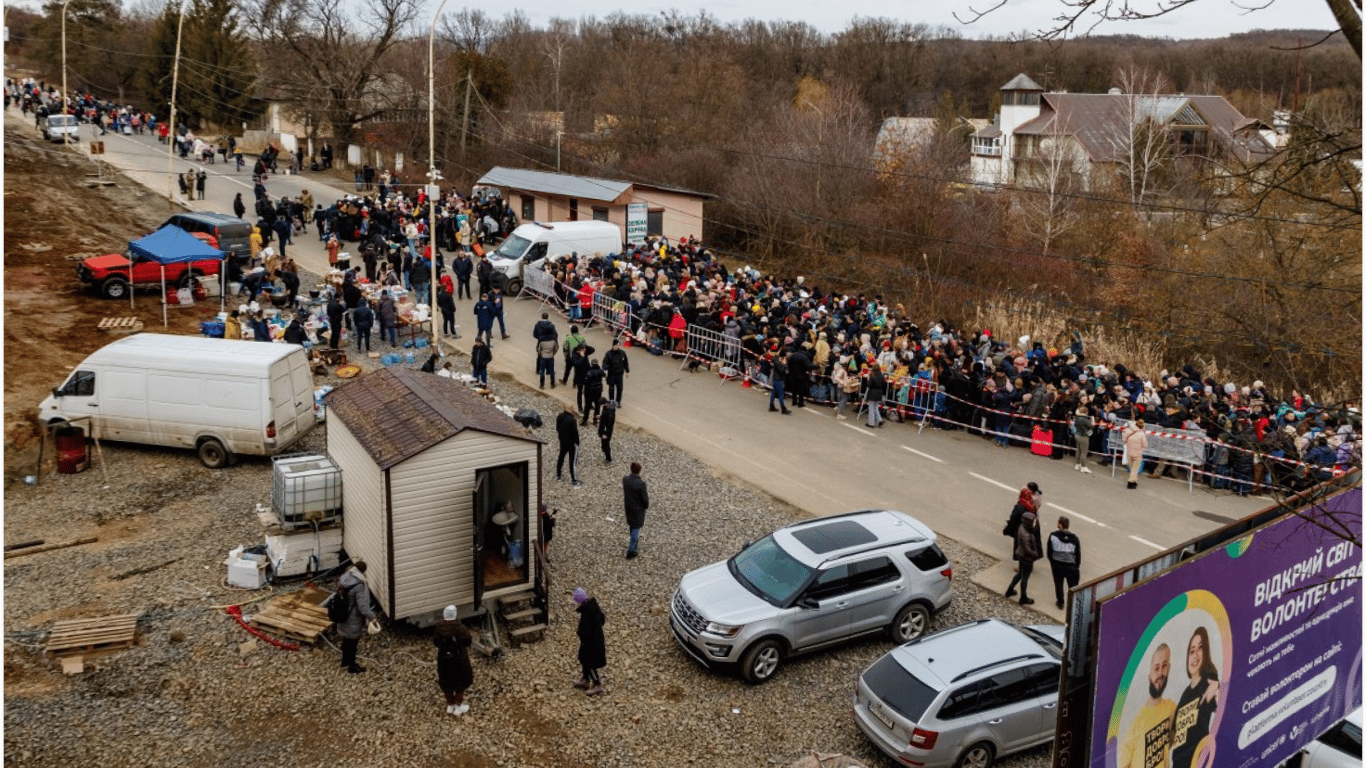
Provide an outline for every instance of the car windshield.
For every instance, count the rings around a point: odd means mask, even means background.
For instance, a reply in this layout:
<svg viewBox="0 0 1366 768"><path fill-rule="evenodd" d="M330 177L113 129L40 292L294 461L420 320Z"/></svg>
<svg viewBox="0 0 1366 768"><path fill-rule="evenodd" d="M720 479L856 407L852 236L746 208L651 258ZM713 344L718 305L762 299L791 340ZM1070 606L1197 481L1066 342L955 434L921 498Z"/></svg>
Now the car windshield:
<svg viewBox="0 0 1366 768"><path fill-rule="evenodd" d="M76 117L71 115L59 115L49 117L48 120L49 124L53 126L76 126L77 122Z"/></svg>
<svg viewBox="0 0 1366 768"><path fill-rule="evenodd" d="M512 233L495 251L493 254L499 257L509 259L518 259L524 255L531 243L531 241L521 236Z"/></svg>
<svg viewBox="0 0 1366 768"><path fill-rule="evenodd" d="M1022 625L1019 629L1036 641L1057 660L1061 660L1063 655L1063 646L1058 640L1046 634Z"/></svg>
<svg viewBox="0 0 1366 768"><path fill-rule="evenodd" d="M731 572L743 585L757 596L775 605L785 606L795 593L807 583L814 570L795 559L780 547L770 534L731 558L728 564Z"/></svg>
<svg viewBox="0 0 1366 768"><path fill-rule="evenodd" d="M920 720L939 692L905 670L890 652L871 666L862 674L862 680L883 703L913 723Z"/></svg>

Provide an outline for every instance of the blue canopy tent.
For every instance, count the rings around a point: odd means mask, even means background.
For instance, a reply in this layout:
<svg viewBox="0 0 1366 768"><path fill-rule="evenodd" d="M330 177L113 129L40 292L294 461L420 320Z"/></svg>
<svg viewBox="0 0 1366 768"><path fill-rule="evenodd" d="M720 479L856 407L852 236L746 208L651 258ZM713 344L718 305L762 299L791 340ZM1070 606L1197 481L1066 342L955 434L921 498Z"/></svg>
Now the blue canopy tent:
<svg viewBox="0 0 1366 768"><path fill-rule="evenodd" d="M130 284L133 257L141 257L161 265L161 291L163 310L163 326L168 324L167 315L165 265L209 260L220 260L219 279L221 283L225 278L225 260L229 254L212 246L183 229L173 225L168 225L153 233L138 240L130 241L128 251L130 266ZM225 291L220 286L220 312L223 307Z"/></svg>

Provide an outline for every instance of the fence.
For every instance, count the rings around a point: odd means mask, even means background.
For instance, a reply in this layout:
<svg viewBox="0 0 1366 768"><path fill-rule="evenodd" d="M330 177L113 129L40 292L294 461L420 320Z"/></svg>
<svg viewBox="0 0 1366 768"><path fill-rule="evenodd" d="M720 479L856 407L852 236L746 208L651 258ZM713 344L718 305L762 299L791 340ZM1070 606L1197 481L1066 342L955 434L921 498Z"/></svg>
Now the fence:
<svg viewBox="0 0 1366 768"><path fill-rule="evenodd" d="M631 331L632 317L631 306L627 303L601 292L593 292L592 301L592 320L603 325L610 330L612 336L616 337Z"/></svg>
<svg viewBox="0 0 1366 768"><path fill-rule="evenodd" d="M1154 459L1164 460L1183 464L1192 469L1202 466L1206 462L1208 437L1202 432L1169 428L1151 429L1145 428L1149 445L1142 455L1145 462ZM1116 428L1109 432L1106 446L1107 452L1113 456L1118 456L1124 453L1123 429L1133 422L1118 421ZM1188 473L1188 491L1193 485L1194 471ZM1120 462L1116 461L1111 465L1113 477Z"/></svg>
<svg viewBox="0 0 1366 768"><path fill-rule="evenodd" d="M527 266L523 272L523 280L524 290L529 290L540 296L545 300L555 300L555 282L553 276L542 268Z"/></svg>
<svg viewBox="0 0 1366 768"><path fill-rule="evenodd" d="M735 369L737 376L742 366L742 352L738 338L694 325L687 325L685 333L686 346L688 358L698 359L708 362L719 362L724 367Z"/></svg>

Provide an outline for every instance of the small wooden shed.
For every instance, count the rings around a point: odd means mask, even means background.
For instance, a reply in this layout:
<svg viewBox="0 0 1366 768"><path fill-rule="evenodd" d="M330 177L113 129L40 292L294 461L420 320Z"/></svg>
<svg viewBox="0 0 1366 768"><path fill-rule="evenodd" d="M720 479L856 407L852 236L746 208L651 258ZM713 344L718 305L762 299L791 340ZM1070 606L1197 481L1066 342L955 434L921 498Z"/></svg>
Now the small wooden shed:
<svg viewBox="0 0 1366 768"><path fill-rule="evenodd" d="M368 562L367 580L386 616L424 623L450 603L458 605L462 613L483 607L485 600L529 592L535 583L542 441L459 381L416 371L383 369L355 379L327 395L327 452L343 472L343 544L349 556Z"/></svg>

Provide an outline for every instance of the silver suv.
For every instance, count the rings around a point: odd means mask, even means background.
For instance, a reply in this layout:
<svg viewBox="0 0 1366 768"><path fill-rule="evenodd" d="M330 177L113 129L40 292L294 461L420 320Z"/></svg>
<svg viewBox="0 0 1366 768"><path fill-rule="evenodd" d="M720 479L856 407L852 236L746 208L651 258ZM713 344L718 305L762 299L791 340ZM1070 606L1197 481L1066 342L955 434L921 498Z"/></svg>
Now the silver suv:
<svg viewBox="0 0 1366 768"><path fill-rule="evenodd" d="M728 559L685 574L671 600L670 619L672 634L683 649L706 667L738 664L742 677L753 684L770 680L786 657L813 651L853 637L885 630L899 643L921 636L933 615L950 604L952 568L928 526L904 513L884 510L868 510L801 522L781 528Z"/></svg>
<svg viewBox="0 0 1366 768"><path fill-rule="evenodd" d="M1020 627L994 618L951 628L899 646L868 667L859 678L854 701L855 723L881 750L901 763L929 768L988 768L995 758L1049 742L1054 738L1064 627L1053 625Z"/></svg>

